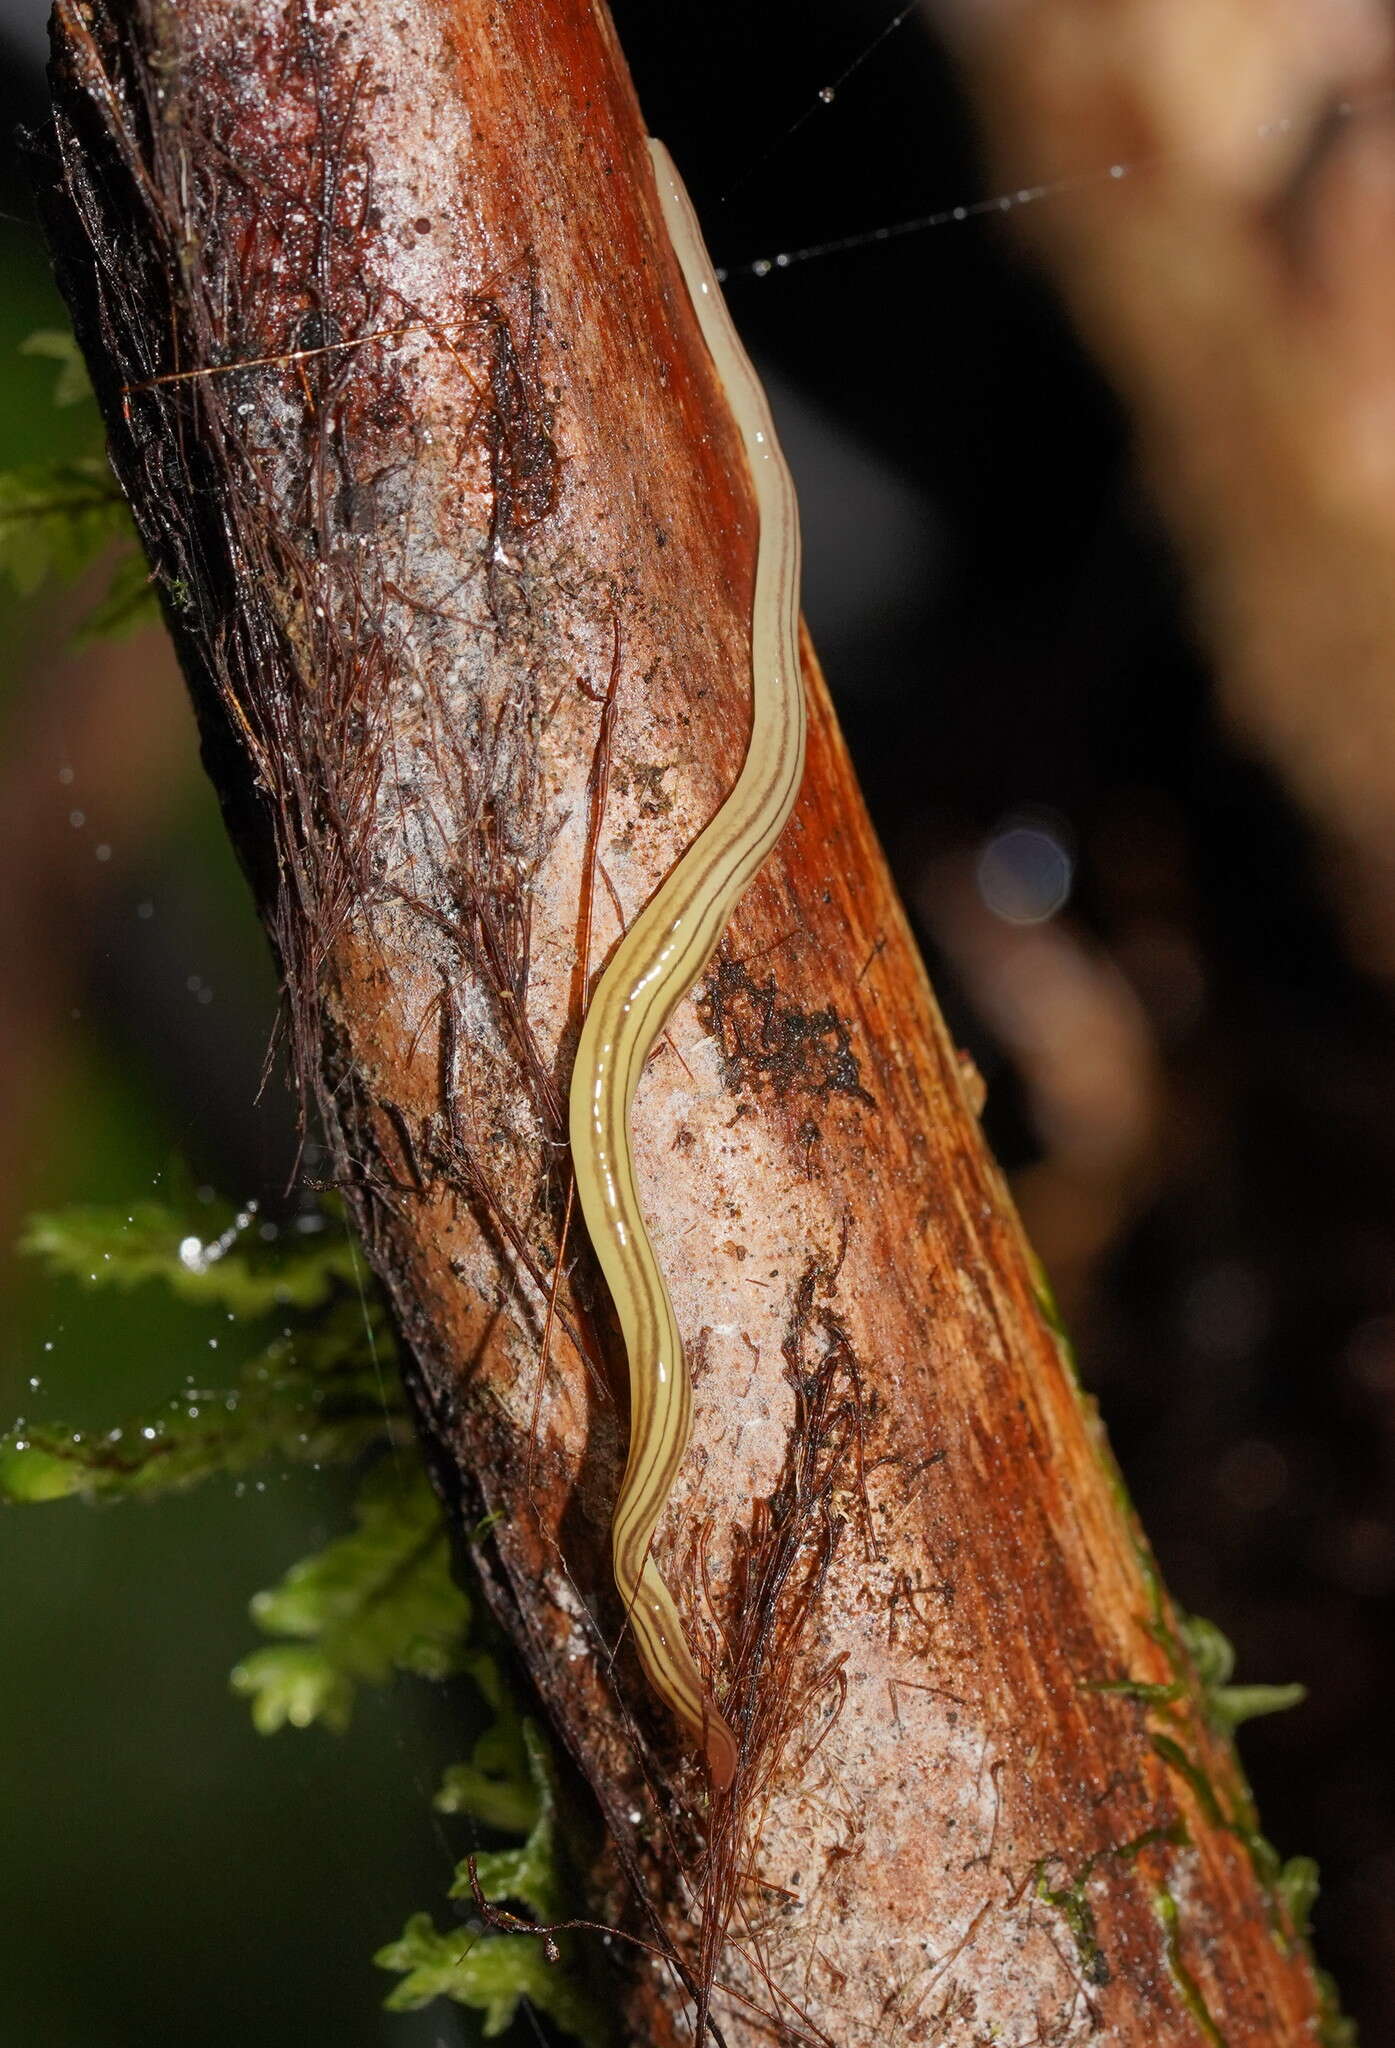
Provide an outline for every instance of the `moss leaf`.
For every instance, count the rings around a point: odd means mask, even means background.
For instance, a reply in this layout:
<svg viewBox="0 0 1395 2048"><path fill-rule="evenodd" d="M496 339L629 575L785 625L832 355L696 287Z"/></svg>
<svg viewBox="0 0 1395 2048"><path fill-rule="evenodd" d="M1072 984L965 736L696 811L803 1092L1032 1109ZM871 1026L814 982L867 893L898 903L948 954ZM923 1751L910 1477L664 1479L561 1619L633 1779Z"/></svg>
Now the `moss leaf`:
<svg viewBox="0 0 1395 2048"><path fill-rule="evenodd" d="M30 594L50 577L71 582L114 540L134 540L129 512L103 456L66 459L0 473L0 571L7 575L21 596Z"/></svg>
<svg viewBox="0 0 1395 2048"><path fill-rule="evenodd" d="M391 2012L415 2011L442 1995L485 2014L484 2036L495 2039L512 2024L524 1998L589 2048L603 2048L610 2035L597 2008L566 1962L550 1963L539 1940L527 1935L480 1933L458 1928L439 1933L429 1915L420 1913L409 1920L400 1938L379 1950L374 1959L380 1967L404 1973L384 2003Z"/></svg>
<svg viewBox="0 0 1395 2048"><path fill-rule="evenodd" d="M544 1925L561 1917L565 1909L560 1882L555 1816L555 1798L545 1745L539 1731L530 1721L520 1723L521 1746L528 1774L523 1786L514 1780L515 1792L527 1789L534 1815L522 1847L475 1854L473 1859L479 1888L490 1903L523 1905ZM475 1893L468 1860L459 1865L449 1896L454 1899L470 1899Z"/></svg>
<svg viewBox="0 0 1395 2048"><path fill-rule="evenodd" d="M320 1720L337 1729L346 1725L359 1683L382 1683L397 1669L439 1680L462 1668L470 1606L451 1576L448 1541L437 1501L419 1465L397 1468L385 1460L367 1479L356 1502L357 1531L291 1568L280 1584L253 1597L251 1616L266 1633L300 1640L313 1648L297 1658L257 1651L232 1672L233 1689L248 1698L259 1730Z"/></svg>
<svg viewBox="0 0 1395 2048"><path fill-rule="evenodd" d="M1180 1633L1203 1686L1208 1692L1215 1688L1225 1686L1233 1673L1236 1661L1234 1649L1220 1628L1212 1622L1200 1616L1180 1616L1179 1622Z"/></svg>
<svg viewBox="0 0 1395 2048"><path fill-rule="evenodd" d="M1284 1863L1277 1881L1277 1888L1296 1932L1306 1938L1310 1934L1312 1911L1318 1897L1320 1888L1319 1868L1314 1858L1299 1855L1291 1857Z"/></svg>
<svg viewBox="0 0 1395 2048"><path fill-rule="evenodd" d="M356 1285L360 1269L352 1245L331 1217L315 1211L268 1242L250 1231L254 1212L215 1204L202 1212L199 1224L160 1204L142 1203L123 1210L81 1206L31 1217L20 1242L21 1250L44 1261L51 1272L91 1286L130 1288L155 1279L179 1298L193 1304L220 1307L243 1319L285 1308L307 1311L324 1303L337 1283Z"/></svg>
<svg viewBox="0 0 1395 2048"><path fill-rule="evenodd" d="M57 1423L19 1424L0 1438L0 1503L35 1503L76 1496L90 1500L146 1497L192 1486L209 1478L236 1476L268 1464L321 1465L351 1462L385 1440L407 1440L410 1434L396 1377L368 1353L369 1332L359 1303L346 1299L321 1312L314 1327L277 1338L243 1367L234 1386L215 1390L189 1389L156 1412L105 1430L76 1431Z"/></svg>
<svg viewBox="0 0 1395 2048"><path fill-rule="evenodd" d="M1260 1684L1216 1687L1208 1692L1208 1707L1212 1720L1223 1729L1232 1730L1248 1720L1289 1710L1301 1704L1307 1698L1307 1688L1299 1682L1276 1685Z"/></svg>
<svg viewBox="0 0 1395 2048"><path fill-rule="evenodd" d="M256 1732L270 1735L286 1725L303 1729L318 1721L338 1734L344 1732L350 1720L355 1696L355 1683L315 1644L283 1644L260 1649L241 1661L232 1674L233 1689L248 1699Z"/></svg>

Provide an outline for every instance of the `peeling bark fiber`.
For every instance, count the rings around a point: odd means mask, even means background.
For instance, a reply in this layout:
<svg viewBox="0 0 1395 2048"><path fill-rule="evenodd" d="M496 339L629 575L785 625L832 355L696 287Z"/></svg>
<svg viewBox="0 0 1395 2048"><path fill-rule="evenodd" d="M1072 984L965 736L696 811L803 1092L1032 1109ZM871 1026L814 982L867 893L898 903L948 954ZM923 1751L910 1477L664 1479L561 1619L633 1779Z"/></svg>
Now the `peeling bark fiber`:
<svg viewBox="0 0 1395 2048"><path fill-rule="evenodd" d="M811 648L809 773L794 821L645 1073L634 1116L641 1181L696 1376L694 1440L656 1551L744 1751L734 1796L720 1802L638 1677L609 1577L607 1526L625 1440L613 1330L570 1204L563 1107L586 987L618 935L730 787L745 745L754 522L742 457L660 224L638 110L600 0L97 0L58 0L49 219L57 255L199 713L207 758L287 976L292 1039L356 1217L411 1349L424 1431L464 1528L493 1517L475 1551L489 1592L605 1816L613 1845L597 1908L667 1934L668 1958L637 1954L622 1992L636 2042L689 2040L696 1986L726 2041L1297 2045L1315 2039L1317 1995L1227 1742L1217 1733L974 1115L853 781Z"/></svg>

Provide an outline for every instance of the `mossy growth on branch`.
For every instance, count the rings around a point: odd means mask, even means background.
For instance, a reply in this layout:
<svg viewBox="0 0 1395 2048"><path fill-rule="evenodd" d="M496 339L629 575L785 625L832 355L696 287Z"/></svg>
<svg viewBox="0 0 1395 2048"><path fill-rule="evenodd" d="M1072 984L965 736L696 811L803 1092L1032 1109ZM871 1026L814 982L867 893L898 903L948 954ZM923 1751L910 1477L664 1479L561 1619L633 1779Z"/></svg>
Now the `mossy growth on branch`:
<svg viewBox="0 0 1395 2048"><path fill-rule="evenodd" d="M78 1496L94 1503L145 1498L219 1477L294 1464L351 1466L357 1474L353 1528L250 1599L251 1620L272 1640L241 1658L230 1678L259 1731L348 1725L360 1687L385 1684L399 1671L430 1680L468 1676L492 1716L467 1760L446 1770L434 1807L521 1840L462 1861L448 1896L468 1903L482 1897L507 1932L472 1915L439 1931L428 1913L416 1914L374 1960L400 1978L385 2002L390 2011L414 2011L442 1995L482 2014L488 2038L507 2030L525 2000L588 2048L601 2048L609 2032L567 1940L527 1933L566 1916L571 1884L557 1825L554 1771L542 1732L521 1714L487 1623L453 1569L449 1534L410 1430L389 1322L332 1204L275 1231L252 1228L255 1210L200 1211L198 1227L171 1209L147 1203L131 1210L80 1209L33 1218L22 1244L54 1274L97 1289L156 1285L250 1329L253 1352L227 1385L187 1389L156 1410L93 1432L25 1421L0 1437L0 1502L19 1505Z"/></svg>

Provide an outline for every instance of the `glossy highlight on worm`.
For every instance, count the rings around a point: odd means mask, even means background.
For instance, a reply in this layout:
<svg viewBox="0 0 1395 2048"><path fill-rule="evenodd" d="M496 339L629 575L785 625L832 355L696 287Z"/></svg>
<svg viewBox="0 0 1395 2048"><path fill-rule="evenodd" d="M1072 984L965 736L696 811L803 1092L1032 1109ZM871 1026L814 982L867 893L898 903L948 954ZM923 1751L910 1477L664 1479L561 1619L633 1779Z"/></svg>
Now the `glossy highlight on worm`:
<svg viewBox="0 0 1395 2048"><path fill-rule="evenodd" d="M690 202L665 147L649 143L663 215L701 330L744 444L760 520L751 629L751 726L744 766L724 802L668 874L619 942L593 994L582 1028L570 1092L570 1135L578 1199L617 1311L628 1360L631 1406L629 1449L612 1523L613 1567L643 1668L655 1692L701 1744L714 1787L729 1786L739 1757L732 1729L705 1688L670 1593L650 1553L654 1532L686 1452L691 1422L691 1383L668 1289L643 1216L632 1153L630 1113L642 1068L677 1005L702 974L738 900L770 853L789 816L803 778L805 711L797 638L800 546L796 499L763 391L731 323Z"/></svg>

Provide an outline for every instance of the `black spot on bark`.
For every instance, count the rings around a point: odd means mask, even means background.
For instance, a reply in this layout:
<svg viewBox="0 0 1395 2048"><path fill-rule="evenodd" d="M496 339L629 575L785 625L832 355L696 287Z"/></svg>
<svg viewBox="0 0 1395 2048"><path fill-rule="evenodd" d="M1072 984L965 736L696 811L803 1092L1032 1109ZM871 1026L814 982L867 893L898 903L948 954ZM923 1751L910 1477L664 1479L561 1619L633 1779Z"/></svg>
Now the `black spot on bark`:
<svg viewBox="0 0 1395 2048"><path fill-rule="evenodd" d="M859 1062L853 1051L849 1026L831 1006L809 1012L780 999L774 976L757 983L742 962L719 960L712 968L697 1004L701 1018L720 1045L725 1085L732 1090L769 1088L781 1101L795 1095L825 1099L837 1095L850 1097L873 1109L874 1099L861 1083Z"/></svg>

